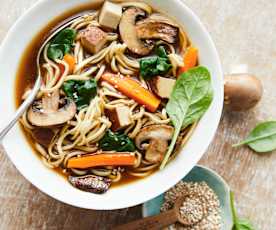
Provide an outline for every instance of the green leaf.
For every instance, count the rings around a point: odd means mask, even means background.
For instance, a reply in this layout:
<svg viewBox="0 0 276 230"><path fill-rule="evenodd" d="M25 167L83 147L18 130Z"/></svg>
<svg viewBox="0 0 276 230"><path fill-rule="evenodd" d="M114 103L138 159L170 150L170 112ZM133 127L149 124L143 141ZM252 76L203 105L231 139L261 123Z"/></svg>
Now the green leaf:
<svg viewBox="0 0 276 230"><path fill-rule="evenodd" d="M250 222L248 221L250 220L242 220L238 219L236 222L235 226L234 226L233 230L254 230L254 228Z"/></svg>
<svg viewBox="0 0 276 230"><path fill-rule="evenodd" d="M89 79L91 80L81 81L74 80L66 81L63 85L63 90L66 95L67 96L74 100L77 106L78 110L80 110L83 108L87 107L90 103L91 100L96 96L97 92L97 84L95 80L96 79Z"/></svg>
<svg viewBox="0 0 276 230"><path fill-rule="evenodd" d="M52 43L55 44L71 44L73 43L76 36L76 32L75 30L70 28L67 28L65 29L60 32L52 39Z"/></svg>
<svg viewBox="0 0 276 230"><path fill-rule="evenodd" d="M187 125L196 119L200 119L200 118L206 111L209 107L211 103L212 99L212 94L211 79L209 71L204 67L196 67L182 74L177 80L172 93L168 102L166 106L166 110L175 128L174 134L171 143L167 152L160 167L160 169L164 168L169 159L170 156L174 149L175 144L178 136L183 126Z"/></svg>
<svg viewBox="0 0 276 230"><path fill-rule="evenodd" d="M58 33L52 40L49 44L49 49L48 47L47 53L48 57L53 60L60 59L62 59L64 55L70 52L73 45L74 40L76 36L76 31L73 29L67 28Z"/></svg>
<svg viewBox="0 0 276 230"><path fill-rule="evenodd" d="M140 62L140 73L143 78L147 80L159 75L165 75L172 67L172 65L171 65L164 47L163 46L159 46L156 50L156 52L157 56L153 56L140 59L139 64Z"/></svg>
<svg viewBox="0 0 276 230"><path fill-rule="evenodd" d="M157 46L156 52L157 56L161 57L162 58L167 58L167 53L164 47L165 46L159 46L158 48Z"/></svg>
<svg viewBox="0 0 276 230"><path fill-rule="evenodd" d="M50 45L47 51L47 54L50 59L54 60L58 59L62 59L63 57L63 53L62 49L59 48L59 45Z"/></svg>
<svg viewBox="0 0 276 230"><path fill-rule="evenodd" d="M232 230L255 230L251 223L247 220L243 220L238 218L234 203L234 194L231 190L230 195L230 202L232 213L233 221L233 225Z"/></svg>
<svg viewBox="0 0 276 230"><path fill-rule="evenodd" d="M211 104L213 99L213 93L212 88L210 88L208 93L200 100L197 103L193 104L190 106L186 116L182 125L182 129L186 128L187 127L200 119L204 114L207 110Z"/></svg>
<svg viewBox="0 0 276 230"><path fill-rule="evenodd" d="M269 122L264 122L259 124L251 131L249 135L245 140L238 144L233 145L233 147L238 147L242 145L247 145L256 152L261 153L271 152L272 151L276 149L276 121L267 121Z"/></svg>
<svg viewBox="0 0 276 230"><path fill-rule="evenodd" d="M100 140L99 144L101 149L105 151L109 151L128 152L133 152L136 150L135 146L133 142L126 134L122 133L114 133L110 130L108 130L105 134L103 138Z"/></svg>
<svg viewBox="0 0 276 230"><path fill-rule="evenodd" d="M157 58L156 69L157 69L159 74L162 75L167 73L170 69L172 65L166 62L168 62L168 59L164 58Z"/></svg>
<svg viewBox="0 0 276 230"><path fill-rule="evenodd" d="M75 81L71 80L69 81L64 82L63 86L63 90L68 97L73 98L74 89L75 83Z"/></svg>

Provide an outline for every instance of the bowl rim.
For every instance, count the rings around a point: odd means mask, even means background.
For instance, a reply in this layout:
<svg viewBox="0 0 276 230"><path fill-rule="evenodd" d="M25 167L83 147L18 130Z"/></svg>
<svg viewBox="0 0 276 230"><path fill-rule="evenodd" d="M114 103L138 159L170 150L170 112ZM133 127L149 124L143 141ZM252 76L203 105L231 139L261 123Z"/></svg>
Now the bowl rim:
<svg viewBox="0 0 276 230"><path fill-rule="evenodd" d="M219 73L220 83L220 91L216 93L218 93L219 100L216 104L217 112L214 116L215 118L209 136L204 139L209 143L209 144L201 148L200 151L201 153L194 157L190 167L189 166L183 170L183 173L172 179L170 183L161 187L158 191L153 191L150 193L145 193L142 198L137 198L127 202L122 201L120 202L115 202L116 204L91 205L91 202L80 201L80 199L76 200L73 200L67 197L68 193L65 195L58 193L53 190L50 191L43 183L39 182L29 175L8 151L8 146L3 140L3 146L6 151L9 158L21 174L33 185L39 189L39 190L53 198L67 204L77 207L89 209L102 210L112 210L125 208L134 206L145 202L159 195L163 192L167 190L179 181L182 177L188 173L204 153L207 149L213 138L217 130L222 112L223 104L223 79L222 81L223 74L220 59L217 50L213 41L209 33L198 17L183 1L179 0L172 0L174 7L179 5L183 9L185 9L185 13L189 14L192 18L195 23L199 26L207 40L209 47L212 51L212 55L214 56L214 62L217 64L216 69L217 73ZM16 31L18 26L25 17L30 14L38 10L45 4L52 0L40 0L37 2L20 17L16 21L7 34L2 42L0 49L0 54L1 56L1 51L6 45L10 39L11 35Z"/></svg>

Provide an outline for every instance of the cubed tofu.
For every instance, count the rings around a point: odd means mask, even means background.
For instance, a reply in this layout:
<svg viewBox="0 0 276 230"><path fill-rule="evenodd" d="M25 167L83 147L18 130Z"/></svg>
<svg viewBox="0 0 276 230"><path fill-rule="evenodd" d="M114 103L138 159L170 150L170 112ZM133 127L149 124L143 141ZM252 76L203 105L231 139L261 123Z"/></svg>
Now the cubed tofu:
<svg viewBox="0 0 276 230"><path fill-rule="evenodd" d="M150 83L151 88L154 92L155 94L161 98L169 98L173 90L174 86L176 82L176 80L175 79L167 78L159 76L158 76L154 78L153 78Z"/></svg>
<svg viewBox="0 0 276 230"><path fill-rule="evenodd" d="M132 122L130 115L131 115L129 107L122 105L117 107L113 109L106 109L105 112L106 116L109 118L112 123L111 129L114 131L117 131L122 129L130 125Z"/></svg>
<svg viewBox="0 0 276 230"><path fill-rule="evenodd" d="M112 3L108 1L105 1L105 2L100 13L99 20L99 24L105 27L116 30L119 24L122 14L122 6Z"/></svg>
<svg viewBox="0 0 276 230"><path fill-rule="evenodd" d="M103 48L107 41L107 34L99 28L94 26L90 26L83 31L81 33L81 42L84 48L89 52L93 54L97 53L99 51Z"/></svg>

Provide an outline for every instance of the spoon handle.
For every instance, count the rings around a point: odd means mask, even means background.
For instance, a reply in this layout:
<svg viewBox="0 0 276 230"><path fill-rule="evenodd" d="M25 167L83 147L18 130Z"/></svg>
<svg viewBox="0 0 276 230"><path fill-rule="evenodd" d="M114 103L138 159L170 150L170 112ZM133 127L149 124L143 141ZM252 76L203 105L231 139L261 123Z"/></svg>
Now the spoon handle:
<svg viewBox="0 0 276 230"><path fill-rule="evenodd" d="M143 218L139 220L128 223L114 228L114 230L149 230L147 229L154 230L160 230L160 229L176 222L177 221L177 217L174 209L168 211L154 216Z"/></svg>
<svg viewBox="0 0 276 230"><path fill-rule="evenodd" d="M41 77L39 76L36 81L31 93L30 94L27 99L23 102L17 110L12 118L4 128L0 130L0 143L2 143L2 141L6 135L15 124L22 115L30 105L31 105L35 98L40 88L41 84Z"/></svg>

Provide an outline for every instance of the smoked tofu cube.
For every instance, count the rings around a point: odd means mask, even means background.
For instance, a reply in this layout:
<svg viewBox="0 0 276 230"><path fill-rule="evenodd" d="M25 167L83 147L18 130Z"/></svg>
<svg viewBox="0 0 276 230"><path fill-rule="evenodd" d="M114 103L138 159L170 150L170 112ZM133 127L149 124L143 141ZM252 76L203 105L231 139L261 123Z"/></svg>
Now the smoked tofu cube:
<svg viewBox="0 0 276 230"><path fill-rule="evenodd" d="M153 78L150 83L151 88L154 92L155 94L161 98L169 98L173 90L174 86L176 82L176 80L174 79L157 76L158 77Z"/></svg>
<svg viewBox="0 0 276 230"><path fill-rule="evenodd" d="M105 27L116 30L119 24L122 14L122 6L112 3L108 1L105 1L105 2L100 13L99 20L99 24Z"/></svg>
<svg viewBox="0 0 276 230"><path fill-rule="evenodd" d="M113 109L106 109L105 112L106 115L110 120L112 124L111 128L113 132L114 131L117 131L122 129L130 125L132 122L130 115L131 115L129 107L125 106L121 105L123 106L119 106Z"/></svg>
<svg viewBox="0 0 276 230"><path fill-rule="evenodd" d="M97 53L98 52L103 48L107 41L107 34L99 28L94 26L90 26L83 31L81 33L81 42L84 48L89 52L93 54Z"/></svg>

